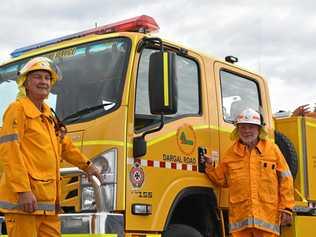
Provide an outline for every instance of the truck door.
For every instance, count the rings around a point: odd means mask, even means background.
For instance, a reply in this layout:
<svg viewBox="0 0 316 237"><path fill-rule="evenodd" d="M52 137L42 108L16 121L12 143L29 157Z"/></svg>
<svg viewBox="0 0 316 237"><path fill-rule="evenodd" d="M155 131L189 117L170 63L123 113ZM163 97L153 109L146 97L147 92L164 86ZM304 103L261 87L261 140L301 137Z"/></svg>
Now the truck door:
<svg viewBox="0 0 316 237"><path fill-rule="evenodd" d="M264 121L267 122L267 127L271 127L268 111L269 102L266 95L266 88L263 79L249 72L240 69L231 64L218 62L215 62L214 67L214 76L216 83L217 93L219 96L219 124L220 157L222 157L227 149L234 142L230 139L230 135L234 128L234 121L237 115L247 108L251 108L262 113ZM222 189L220 197L220 203L221 207L228 207L228 197L226 189Z"/></svg>
<svg viewBox="0 0 316 237"><path fill-rule="evenodd" d="M198 172L198 146L207 146L209 142L209 137L207 131L208 126L207 107L203 104L201 95L207 93L200 88L204 88L200 68L203 60L197 54L191 53L187 55L176 55L176 59L178 96L178 105L177 113L172 115L165 115L165 124L161 130L146 135L145 139L147 143L147 151L145 155L137 158L129 156L127 170L127 186L126 203L127 213L126 228L130 230L144 230L159 231L163 229L172 204L175 198L179 192L189 186L193 186L203 183L204 186L210 185L204 173ZM153 115L150 111L148 91L148 80L149 58L152 53L158 51L157 49L144 48L141 52L138 67L135 96L134 115L134 125L133 129L134 137L139 136L145 132L159 126L160 120L160 115ZM140 213L135 213L135 208L139 208L143 205L145 212L142 216Z"/></svg>

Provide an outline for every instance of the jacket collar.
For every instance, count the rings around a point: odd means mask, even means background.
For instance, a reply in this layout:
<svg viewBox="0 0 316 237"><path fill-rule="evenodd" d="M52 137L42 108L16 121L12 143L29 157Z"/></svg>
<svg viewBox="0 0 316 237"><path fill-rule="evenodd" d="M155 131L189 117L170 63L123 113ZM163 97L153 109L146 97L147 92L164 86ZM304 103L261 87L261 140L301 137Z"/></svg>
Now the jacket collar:
<svg viewBox="0 0 316 237"><path fill-rule="evenodd" d="M263 155L264 151L266 145L266 141L261 139L260 139L256 146L256 148L261 155L262 153Z"/></svg>
<svg viewBox="0 0 316 237"><path fill-rule="evenodd" d="M245 156L246 151L247 149L246 145L242 144L240 140L238 140L234 143L233 147L233 151L238 155L241 156ZM260 139L258 143L257 144L254 149L256 149L260 155L261 154L264 152L265 144L265 140Z"/></svg>
<svg viewBox="0 0 316 237"><path fill-rule="evenodd" d="M23 98L18 99L22 105L24 109L25 113L27 117L34 118L38 117L42 115L49 117L51 116L51 112L49 106L44 103L43 104L43 112L41 112L27 96L21 97Z"/></svg>

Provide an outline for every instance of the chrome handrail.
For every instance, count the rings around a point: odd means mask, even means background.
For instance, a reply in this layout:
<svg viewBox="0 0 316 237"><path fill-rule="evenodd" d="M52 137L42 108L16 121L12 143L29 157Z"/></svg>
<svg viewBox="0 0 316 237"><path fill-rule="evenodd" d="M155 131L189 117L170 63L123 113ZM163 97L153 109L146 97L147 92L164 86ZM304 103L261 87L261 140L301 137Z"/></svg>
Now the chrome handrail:
<svg viewBox="0 0 316 237"><path fill-rule="evenodd" d="M96 206L97 212L105 212L107 211L105 207L105 198L104 200L105 195L103 195L105 191L104 185L102 184L96 176L92 176L90 180L91 183L94 190ZM87 175L84 171L76 167L72 167L68 168L61 168L60 170L60 174L63 176L72 176L83 175Z"/></svg>

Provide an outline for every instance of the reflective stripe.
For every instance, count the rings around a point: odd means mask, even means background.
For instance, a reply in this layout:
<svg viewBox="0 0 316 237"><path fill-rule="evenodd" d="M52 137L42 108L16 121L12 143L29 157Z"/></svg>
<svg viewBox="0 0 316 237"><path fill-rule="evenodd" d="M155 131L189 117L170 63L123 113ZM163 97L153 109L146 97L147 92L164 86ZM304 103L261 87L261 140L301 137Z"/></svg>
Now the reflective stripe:
<svg viewBox="0 0 316 237"><path fill-rule="evenodd" d="M85 140L87 141L79 142L74 142L73 144L78 147L83 146L103 145L123 146L126 144L124 141L106 140ZM233 129L215 126L213 125L200 125L196 126L193 126L194 130L208 129L212 129L217 131L230 133ZM147 142L147 145L150 146L169 138L175 135L176 133L176 131L168 133L166 135L162 136L160 136L154 139ZM133 144L131 143L127 143L127 147L130 148L134 147L133 146Z"/></svg>
<svg viewBox="0 0 316 237"><path fill-rule="evenodd" d="M292 175L290 171L291 170L286 170L288 171L279 172L279 176L283 178L286 177L291 177Z"/></svg>
<svg viewBox="0 0 316 237"><path fill-rule="evenodd" d="M7 142L18 140L18 135L16 134L11 134L7 135L0 137L0 144Z"/></svg>
<svg viewBox="0 0 316 237"><path fill-rule="evenodd" d="M124 142L122 141L106 140L88 140L81 142L82 141L78 142L74 142L73 144L76 146L84 146L101 145L109 145L120 146L124 146Z"/></svg>
<svg viewBox="0 0 316 237"><path fill-rule="evenodd" d="M249 226L256 226L261 227L265 229L271 230L273 232L278 234L280 233L280 229L279 225L272 224L255 218L248 218L241 221L233 223L230 223L229 226L231 232L235 230L241 229L242 227Z"/></svg>
<svg viewBox="0 0 316 237"><path fill-rule="evenodd" d="M316 123L315 125L313 121L313 123L309 122L306 122L306 125L312 127L316 127Z"/></svg>
<svg viewBox="0 0 316 237"><path fill-rule="evenodd" d="M164 90L164 106L169 106L169 73L168 68L169 64L168 59L168 54L167 52L163 52L163 76L164 86L163 84Z"/></svg>
<svg viewBox="0 0 316 237"><path fill-rule="evenodd" d="M13 209L19 210L21 209L18 204L14 203L4 202L6 201L0 201L0 208L11 210L15 210ZM36 210L54 211L55 211L55 206L54 204L44 203L37 203L37 207Z"/></svg>

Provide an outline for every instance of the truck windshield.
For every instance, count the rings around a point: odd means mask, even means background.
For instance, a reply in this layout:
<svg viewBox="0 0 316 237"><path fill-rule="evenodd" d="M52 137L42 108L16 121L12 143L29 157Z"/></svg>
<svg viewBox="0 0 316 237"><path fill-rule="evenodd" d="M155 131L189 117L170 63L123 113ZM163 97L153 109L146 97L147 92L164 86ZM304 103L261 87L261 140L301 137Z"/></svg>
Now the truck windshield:
<svg viewBox="0 0 316 237"><path fill-rule="evenodd" d="M60 69L62 74L62 80L58 81L51 91L46 103L50 105L56 112L60 119L63 119L77 113L79 111L86 111L86 114L81 113L80 117L70 122L78 122L95 118L115 109L120 104L130 48L130 41L126 38L114 38L80 45L55 51L40 55L51 58ZM1 119L0 126L2 126L2 120L3 114L8 105L15 100L18 90L15 82L17 77L17 73L30 58L13 63L4 65L0 67L0 93L1 97L0 104L0 113ZM107 105L95 110L87 109L103 104Z"/></svg>

